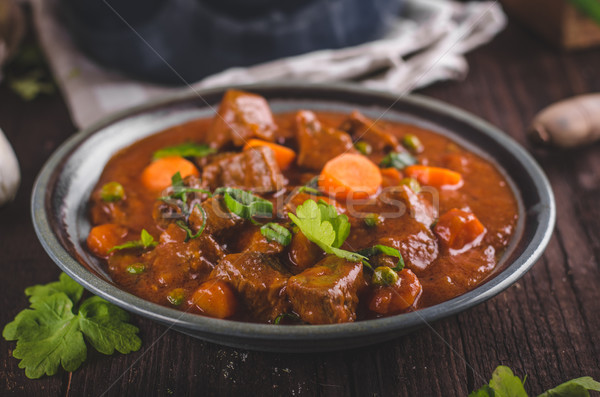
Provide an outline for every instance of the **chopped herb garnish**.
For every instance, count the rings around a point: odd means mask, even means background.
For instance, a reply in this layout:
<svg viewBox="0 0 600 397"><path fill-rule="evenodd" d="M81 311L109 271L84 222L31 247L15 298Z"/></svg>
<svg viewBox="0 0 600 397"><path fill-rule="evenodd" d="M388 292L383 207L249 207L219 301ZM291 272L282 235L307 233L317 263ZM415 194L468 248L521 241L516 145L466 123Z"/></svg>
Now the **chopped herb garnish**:
<svg viewBox="0 0 600 397"><path fill-rule="evenodd" d="M322 195L322 194L319 189L318 184L319 176L315 176L307 183L299 188L298 189L298 193L305 193L317 195Z"/></svg>
<svg viewBox="0 0 600 397"><path fill-rule="evenodd" d="M204 157L211 154L216 153L216 150L212 148L207 145L201 145L189 142L191 143L184 143L179 145L167 147L160 149L153 154L153 159L156 160L161 158L174 156L187 157Z"/></svg>
<svg viewBox="0 0 600 397"><path fill-rule="evenodd" d="M343 214L338 215L336 208L323 200L319 200L319 203L309 199L296 208L296 214L289 213L290 219L295 223L308 240L316 244L325 252L353 262L359 262L367 259L363 255L345 250L339 248L346 239L350 231L350 224L347 216Z"/></svg>
<svg viewBox="0 0 600 397"><path fill-rule="evenodd" d="M109 253L116 250L131 249L143 249L154 248L158 244L152 236L144 229L143 229L140 235L140 239L127 242L123 244L113 247L108 251Z"/></svg>
<svg viewBox="0 0 600 397"><path fill-rule="evenodd" d="M275 223L267 223L260 228L261 234L269 241L275 241L281 245L286 246L291 243L292 235L290 231L282 225Z"/></svg>
<svg viewBox="0 0 600 397"><path fill-rule="evenodd" d="M369 258L379 254L381 254L394 257L398 259L396 266L392 270L397 272L402 270L405 265L403 258L399 250L395 248L382 245L375 245L375 246L365 249L359 251L358 253L364 257Z"/></svg>
<svg viewBox="0 0 600 397"><path fill-rule="evenodd" d="M126 271L131 274L140 274L144 272L145 270L145 265L142 263L135 263L126 267Z"/></svg>
<svg viewBox="0 0 600 397"><path fill-rule="evenodd" d="M167 299L171 304L175 306L179 306L183 301L185 297L184 290L181 288L176 288L169 292L168 296L167 294Z"/></svg>
<svg viewBox="0 0 600 397"><path fill-rule="evenodd" d="M230 212L244 219L252 220L254 217L267 218L272 216L273 206L271 202L246 191L239 189L227 187L222 187L215 190L214 195L222 195L225 203Z"/></svg>
<svg viewBox="0 0 600 397"><path fill-rule="evenodd" d="M207 216L206 212L202 206L196 204L195 208L198 208L202 214L203 222L199 230L194 234L193 232L187 225L184 221L180 220L176 221L176 225L186 231L186 236L184 242L190 241L188 240L198 238L202 234L206 227L207 221Z"/></svg>
<svg viewBox="0 0 600 397"><path fill-rule="evenodd" d="M407 152L391 152L383 158L380 164L381 167L393 167L397 169L401 170L408 166L416 164L417 162L416 158Z"/></svg>
<svg viewBox="0 0 600 397"><path fill-rule="evenodd" d="M210 198L211 194L209 190L198 188L194 188L186 187L179 171L173 175L171 179L172 183L172 194L158 198L163 201L174 199L181 200L184 204L187 203L187 193L200 193L208 195ZM186 212L187 207L184 208L181 209Z"/></svg>
<svg viewBox="0 0 600 397"><path fill-rule="evenodd" d="M73 372L86 360L87 353L86 341L101 353L111 355L116 350L124 354L138 350L141 346L141 341L137 334L139 328L127 323L129 315L125 311L97 296L88 298L76 309L84 289L63 273L60 277L60 281L28 288L25 293L30 296L31 308L20 312L13 321L5 326L2 335L7 340L16 340L17 344L12 353L13 357L20 359L19 367L25 369L26 376L33 379L56 374L61 364L65 371Z"/></svg>
<svg viewBox="0 0 600 397"><path fill-rule="evenodd" d="M107 202L114 202L122 200L125 196L125 192L123 186L119 183L115 181L104 184L101 189L100 194L102 201Z"/></svg>
<svg viewBox="0 0 600 397"><path fill-rule="evenodd" d="M274 325L278 325L280 324L282 320L286 319L292 321L296 323L304 323L298 315L294 313L282 313L275 318L273 322Z"/></svg>

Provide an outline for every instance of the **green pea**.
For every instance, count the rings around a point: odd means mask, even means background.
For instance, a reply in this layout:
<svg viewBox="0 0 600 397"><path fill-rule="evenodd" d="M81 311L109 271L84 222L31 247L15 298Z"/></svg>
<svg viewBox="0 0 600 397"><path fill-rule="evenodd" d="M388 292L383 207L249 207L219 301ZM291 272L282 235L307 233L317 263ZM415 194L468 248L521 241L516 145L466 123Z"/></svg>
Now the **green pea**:
<svg viewBox="0 0 600 397"><path fill-rule="evenodd" d="M389 267L385 266L380 266L375 269L372 278L372 282L374 285L381 286L391 285L395 284L399 277L396 271L395 271Z"/></svg>
<svg viewBox="0 0 600 397"><path fill-rule="evenodd" d="M383 223L384 219L381 215L374 213L372 213L367 215L364 219L366 226L370 227L374 227L379 226Z"/></svg>
<svg viewBox="0 0 600 397"><path fill-rule="evenodd" d="M411 151L415 153L419 153L423 152L424 148L424 147L419 138L416 136L412 134L405 134L402 140L403 147L404 146Z"/></svg>
<svg viewBox="0 0 600 397"><path fill-rule="evenodd" d="M102 186L101 191L101 199L105 202L114 202L122 200L124 198L125 192L123 187L120 183L112 181Z"/></svg>
<svg viewBox="0 0 600 397"><path fill-rule="evenodd" d="M421 187L419 183L416 179L412 178L404 178L400 181L400 185L405 185L407 186L417 194L421 191Z"/></svg>
<svg viewBox="0 0 600 397"><path fill-rule="evenodd" d="M139 274L143 273L145 269L145 265L142 263L135 263L126 267L126 271L131 274Z"/></svg>
<svg viewBox="0 0 600 397"><path fill-rule="evenodd" d="M372 146L368 143L364 141L359 141L355 143L354 146L358 151L364 155L370 155L372 152Z"/></svg>
<svg viewBox="0 0 600 397"><path fill-rule="evenodd" d="M172 305L176 306L180 305L183 301L185 296L184 290L181 288L177 288L171 291L170 291L168 295L167 294L167 299Z"/></svg>

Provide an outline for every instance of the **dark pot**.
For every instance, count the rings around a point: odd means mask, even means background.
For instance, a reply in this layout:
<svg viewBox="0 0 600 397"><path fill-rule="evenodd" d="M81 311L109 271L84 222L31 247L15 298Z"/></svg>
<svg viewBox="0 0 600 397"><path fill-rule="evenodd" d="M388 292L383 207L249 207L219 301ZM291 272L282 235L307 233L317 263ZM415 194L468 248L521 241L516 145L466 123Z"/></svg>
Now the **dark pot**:
<svg viewBox="0 0 600 397"><path fill-rule="evenodd" d="M380 36L391 19L399 12L403 0L288 0L284 2L271 0L113 0L105 2L101 0L60 0L59 13L75 41L90 57L107 67L116 69L137 78L159 83L178 84L195 81L233 66L247 66L282 57L295 55L319 49L348 47L372 40Z"/></svg>

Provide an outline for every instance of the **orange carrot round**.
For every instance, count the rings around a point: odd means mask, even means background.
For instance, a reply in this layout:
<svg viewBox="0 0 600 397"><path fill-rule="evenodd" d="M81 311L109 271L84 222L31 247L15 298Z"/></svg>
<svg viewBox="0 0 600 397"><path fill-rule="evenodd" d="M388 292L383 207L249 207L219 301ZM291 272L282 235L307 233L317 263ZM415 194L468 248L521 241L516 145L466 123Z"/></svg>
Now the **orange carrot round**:
<svg viewBox="0 0 600 397"><path fill-rule="evenodd" d="M234 293L229 285L222 281L216 280L209 280L200 285L200 286L194 293L191 300L202 313L208 316L218 318L228 318L234 314L237 306L237 301Z"/></svg>
<svg viewBox="0 0 600 397"><path fill-rule="evenodd" d="M273 143L257 139L249 139L244 147L244 151L254 147L264 146L268 147L273 151L275 159L281 170L285 170L291 165L295 158L296 154L293 150L287 147Z"/></svg>
<svg viewBox="0 0 600 397"><path fill-rule="evenodd" d="M87 243L88 247L93 254L99 257L108 257L108 251L115 246L123 243L128 232L127 228L116 224L108 223L93 227L90 231L87 238Z"/></svg>
<svg viewBox="0 0 600 397"><path fill-rule="evenodd" d="M404 173L409 177L417 179L422 185L431 186L439 188L447 188L454 189L462 186L462 178L461 174L445 168L420 165L412 165L404 168Z"/></svg>
<svg viewBox="0 0 600 397"><path fill-rule="evenodd" d="M171 179L173 175L179 172L183 178L191 175L195 176L199 176L198 170L193 163L181 157L175 156L171 157L164 157L152 162L143 171L141 177L141 181L146 188L154 192L159 192L171 185Z"/></svg>
<svg viewBox="0 0 600 397"><path fill-rule="evenodd" d="M323 192L340 199L346 199L350 198L359 199L364 199L376 193L381 185L382 181L382 176L379 168L366 157L359 154L346 153L338 156L327 162L323 168L319 180L319 186Z"/></svg>

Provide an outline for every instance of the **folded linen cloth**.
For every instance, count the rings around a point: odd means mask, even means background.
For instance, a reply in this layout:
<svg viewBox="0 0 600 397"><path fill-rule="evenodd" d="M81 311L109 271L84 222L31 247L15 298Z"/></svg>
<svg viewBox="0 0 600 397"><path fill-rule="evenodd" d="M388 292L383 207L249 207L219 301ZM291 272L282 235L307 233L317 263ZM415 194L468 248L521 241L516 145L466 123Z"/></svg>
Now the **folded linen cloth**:
<svg viewBox="0 0 600 397"><path fill-rule="evenodd" d="M176 92L191 86L195 89L271 81L335 82L350 80L371 88L394 92L401 95L439 80L460 79L467 75L468 65L463 54L491 40L506 25L506 17L497 1L459 3L446 0L406 0L403 10L383 38L358 46L334 50L322 50L243 68L231 68L197 82L182 81L181 87L168 87L137 81L114 71L107 70L86 57L75 45L54 14L56 2L51 0L31 0L36 31L56 80L65 98L74 123L83 129L112 112L136 105L156 97Z"/></svg>

